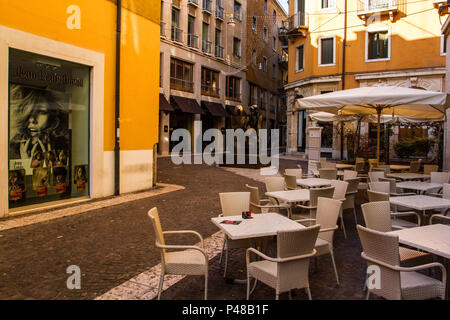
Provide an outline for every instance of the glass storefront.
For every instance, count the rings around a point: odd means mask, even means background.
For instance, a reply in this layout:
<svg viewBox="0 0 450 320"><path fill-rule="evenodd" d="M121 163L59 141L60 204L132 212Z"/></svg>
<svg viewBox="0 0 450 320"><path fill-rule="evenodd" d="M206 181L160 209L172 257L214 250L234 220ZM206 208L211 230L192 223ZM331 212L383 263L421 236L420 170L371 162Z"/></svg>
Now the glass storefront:
<svg viewBox="0 0 450 320"><path fill-rule="evenodd" d="M10 48L9 56L9 207L12 208L41 203L85 196L89 196L89 129L90 67L62 60Z"/></svg>

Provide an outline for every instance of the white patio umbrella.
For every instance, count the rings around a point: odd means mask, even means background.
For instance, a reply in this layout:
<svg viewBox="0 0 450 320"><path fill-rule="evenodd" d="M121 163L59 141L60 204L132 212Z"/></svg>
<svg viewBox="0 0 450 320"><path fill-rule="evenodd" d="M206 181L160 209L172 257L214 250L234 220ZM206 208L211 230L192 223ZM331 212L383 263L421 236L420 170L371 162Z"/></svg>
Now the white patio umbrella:
<svg viewBox="0 0 450 320"><path fill-rule="evenodd" d="M377 163L379 163L380 143L380 124L382 115L403 116L405 117L427 119L440 119L445 116L445 110L448 105L446 93L400 87L384 86L377 86L373 87L364 87L339 91L297 99L296 104L296 108L301 109L311 109L319 111L323 111L339 115L350 115L354 114L365 115L377 115Z"/></svg>

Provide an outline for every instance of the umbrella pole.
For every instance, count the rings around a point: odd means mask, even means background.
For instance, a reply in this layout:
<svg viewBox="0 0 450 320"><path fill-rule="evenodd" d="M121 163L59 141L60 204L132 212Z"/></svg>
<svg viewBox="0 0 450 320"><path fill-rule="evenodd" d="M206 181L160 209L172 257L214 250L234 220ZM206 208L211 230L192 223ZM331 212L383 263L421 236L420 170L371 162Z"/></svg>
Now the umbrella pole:
<svg viewBox="0 0 450 320"><path fill-rule="evenodd" d="M381 113L381 108L377 108L377 167L379 167L380 153L380 131Z"/></svg>

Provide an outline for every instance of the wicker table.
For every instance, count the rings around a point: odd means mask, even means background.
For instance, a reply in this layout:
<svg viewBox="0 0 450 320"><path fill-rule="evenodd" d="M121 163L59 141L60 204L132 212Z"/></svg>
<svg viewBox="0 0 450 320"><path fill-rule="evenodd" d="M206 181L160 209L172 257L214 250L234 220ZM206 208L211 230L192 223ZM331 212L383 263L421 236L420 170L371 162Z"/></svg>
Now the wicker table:
<svg viewBox="0 0 450 320"><path fill-rule="evenodd" d="M354 169L354 165L348 164L337 163L336 165L336 169L341 170L350 169Z"/></svg>
<svg viewBox="0 0 450 320"><path fill-rule="evenodd" d="M426 210L431 210L438 209L444 210L450 208L450 200L431 196L421 195L415 195L411 196L390 197L390 203L395 206L400 206L410 208L417 210L422 213L425 213Z"/></svg>
<svg viewBox="0 0 450 320"><path fill-rule="evenodd" d="M292 210L296 203L301 202L309 201L310 197L310 193L308 189L299 189L295 190L282 191L272 192L266 192L265 195L269 197L276 198L279 203L283 202L288 204L290 205L288 209L289 210L288 214L289 218L291 217L293 210Z"/></svg>
<svg viewBox="0 0 450 320"><path fill-rule="evenodd" d="M408 165L390 165L390 169L394 171L401 171L410 170L410 166Z"/></svg>

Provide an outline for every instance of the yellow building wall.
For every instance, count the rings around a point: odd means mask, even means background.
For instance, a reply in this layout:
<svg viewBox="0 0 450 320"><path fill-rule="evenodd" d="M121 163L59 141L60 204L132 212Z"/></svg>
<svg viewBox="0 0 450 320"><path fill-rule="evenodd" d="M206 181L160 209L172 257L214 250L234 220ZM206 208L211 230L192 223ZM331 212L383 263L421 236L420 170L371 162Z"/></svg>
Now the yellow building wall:
<svg viewBox="0 0 450 320"><path fill-rule="evenodd" d="M104 115L104 151L114 151L115 65L116 6L113 2L105 0L24 0L18 1L0 0L0 25L8 27L105 54ZM146 0L134 1L130 0L123 3L129 9L123 8L122 13L121 94L121 102L120 141L122 150L146 150L153 149L153 145L158 141L158 126L159 94L158 90L159 72L159 34L160 0ZM66 22L70 15L66 10L70 5L77 5L81 10L81 29L68 30ZM146 16L152 15L150 20L133 12L149 8L146 12Z"/></svg>
<svg viewBox="0 0 450 320"><path fill-rule="evenodd" d="M445 66L445 56L440 55L441 40L440 35L441 22L432 0L424 1L405 1L400 7L401 11L395 17L394 22L389 21L389 16L383 15L378 21L374 20L365 27L364 21L357 16L357 1L348 1L346 68L346 73L358 73L432 67L440 67ZM320 10L320 1L307 1L309 27L306 37L298 37L293 41L289 41L289 83L313 77L342 74L342 43L344 35L344 0L337 0L337 9ZM391 34L391 52L389 61L371 62L365 62L366 42L366 30L385 26L389 26ZM336 36L336 66L318 67L319 52L318 48L319 38L324 36ZM295 48L305 42L304 72L295 72ZM353 76L346 76L346 88L359 86L358 82L354 80ZM294 6L292 1L289 9L291 17L294 13Z"/></svg>

